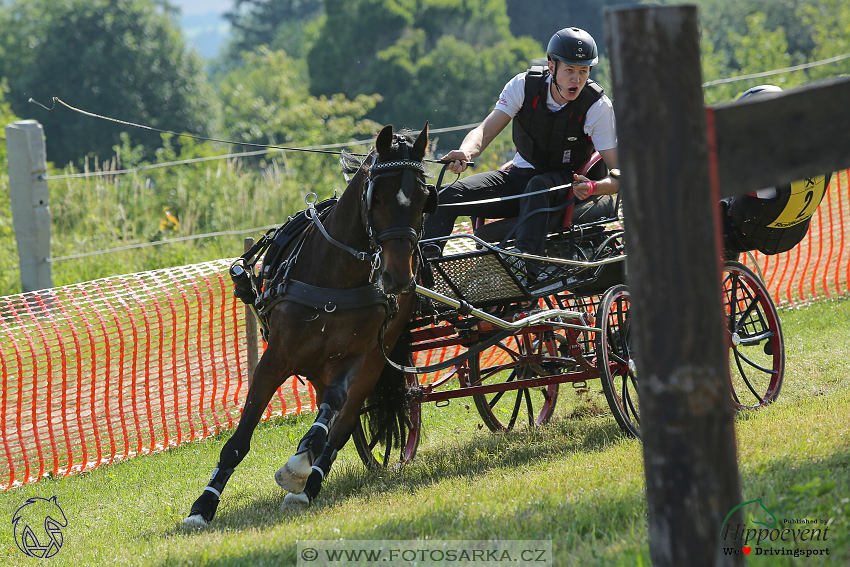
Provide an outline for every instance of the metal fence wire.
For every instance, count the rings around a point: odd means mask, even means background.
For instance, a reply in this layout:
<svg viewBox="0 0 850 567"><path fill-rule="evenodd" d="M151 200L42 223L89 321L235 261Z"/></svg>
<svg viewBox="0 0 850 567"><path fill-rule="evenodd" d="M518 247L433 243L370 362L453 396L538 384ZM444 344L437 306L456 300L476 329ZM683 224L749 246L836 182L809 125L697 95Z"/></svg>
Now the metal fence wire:
<svg viewBox="0 0 850 567"><path fill-rule="evenodd" d="M213 435L236 426L248 387L243 306L234 298L228 273L229 259L206 263L107 278L38 292L0 298L0 432L0 487L7 489L44 478L68 475ZM847 170L834 175L825 199L814 216L807 238L791 252L774 256L753 255L774 299L778 305L794 306L823 299L850 296L850 192ZM316 409L313 389L291 378L280 388L267 410L264 419ZM432 364L459 354L459 346L416 354L417 365Z"/></svg>

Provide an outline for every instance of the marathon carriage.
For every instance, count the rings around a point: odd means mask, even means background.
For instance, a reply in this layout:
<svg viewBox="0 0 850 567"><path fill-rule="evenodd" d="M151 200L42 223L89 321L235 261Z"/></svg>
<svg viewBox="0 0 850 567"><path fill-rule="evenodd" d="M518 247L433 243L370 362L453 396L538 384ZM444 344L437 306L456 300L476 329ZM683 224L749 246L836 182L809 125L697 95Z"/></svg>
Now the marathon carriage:
<svg viewBox="0 0 850 567"><path fill-rule="evenodd" d="M251 436L275 390L292 375L305 376L315 388L320 411L295 452L275 474L275 481L287 491L283 507L303 507L315 500L338 452L352 435L361 458L370 468L408 462L414 457L422 430L422 404L470 396L485 425L494 432L511 430L522 423L534 428L551 420L564 383L586 392L596 378L618 424L629 434L640 437L639 373L633 354L629 291L626 282L624 233L617 199L608 196L608 206L599 207L599 197L576 204L570 188L562 203L550 206L550 220L545 257L520 254L510 247L516 220L507 219L487 224L476 218L473 233L448 236L444 251L440 239L420 240L423 216L437 210L437 188L426 184L423 162L427 147L427 126L418 136L384 127L366 160L343 161L344 171L353 174L343 195L322 202L308 201L308 208L265 236L230 267L237 296L256 312L268 345L254 373L238 428L224 446L210 481L184 521L186 528L206 527L212 521L228 480L248 451ZM778 395L784 371L784 350L777 312L759 277L738 262L726 262L723 272L734 407L757 407L771 402Z"/></svg>
<svg viewBox="0 0 850 567"><path fill-rule="evenodd" d="M419 242L426 263L421 284L416 287L420 308L407 327L410 352L402 365L410 393L410 418L400 450L389 447L382 435L371 436L363 418L352 436L362 460L369 468L409 462L416 452L422 430L422 403L444 404L453 399L471 396L479 416L492 432L507 431L522 423L536 428L552 418L564 383L585 394L596 379L619 426L630 435L640 438L640 407L636 385L640 374L633 357L629 291L626 285L624 234L619 197L596 219L572 224L571 189L560 214L551 214L546 257L535 257L507 250L517 218L484 224L482 219L473 219L474 232ZM725 261L723 268L723 299L727 319L734 408L755 408L772 402L779 393L784 373L784 343L777 311L762 281L753 271L736 261ZM462 353L424 368L414 366L414 361L429 361L443 358L453 347ZM446 240L445 253L437 253ZM526 268L535 265L534 275Z"/></svg>

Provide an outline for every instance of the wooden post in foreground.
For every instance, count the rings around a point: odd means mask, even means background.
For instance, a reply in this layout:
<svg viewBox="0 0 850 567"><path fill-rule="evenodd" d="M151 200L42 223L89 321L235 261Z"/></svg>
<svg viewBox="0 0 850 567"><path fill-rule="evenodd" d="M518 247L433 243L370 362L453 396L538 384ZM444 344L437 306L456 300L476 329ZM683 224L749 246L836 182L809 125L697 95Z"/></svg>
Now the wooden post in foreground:
<svg viewBox="0 0 850 567"><path fill-rule="evenodd" d="M654 566L711 566L744 564L740 555L724 556L720 533L726 514L741 502L726 345L723 341L719 248L715 229L718 195L711 193L696 6L668 6L613 9L606 13L620 153L633 338L638 379L651 556Z"/></svg>
<svg viewBox="0 0 850 567"><path fill-rule="evenodd" d="M248 378L248 383L249 389L252 382L255 369L258 363L258 342L257 335L258 331L256 318L250 307L245 306L247 362ZM247 252L254 245L254 240L252 237L244 238L244 251Z"/></svg>

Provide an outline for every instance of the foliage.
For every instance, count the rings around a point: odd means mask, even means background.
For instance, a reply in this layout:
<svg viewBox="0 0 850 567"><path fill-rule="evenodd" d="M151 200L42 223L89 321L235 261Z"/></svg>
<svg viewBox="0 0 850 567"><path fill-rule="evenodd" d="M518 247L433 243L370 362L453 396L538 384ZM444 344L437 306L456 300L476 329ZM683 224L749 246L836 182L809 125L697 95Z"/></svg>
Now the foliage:
<svg viewBox="0 0 850 567"><path fill-rule="evenodd" d="M699 9L700 26L705 32L708 40L714 44L716 51L731 55L734 50L734 34L741 36L747 33L749 24L747 17L758 12L764 14L763 29L770 30L781 28L786 31L787 51L794 61L800 62L811 57L814 45L810 26L804 24L799 20L798 11L804 5L821 5L823 0L694 0L691 4L696 4ZM661 0L665 4L680 4L679 0ZM736 68L735 62L730 59L732 69Z"/></svg>
<svg viewBox="0 0 850 567"><path fill-rule="evenodd" d="M7 152L5 134L5 126L19 120L12 111L6 98L9 91L6 79L0 76L0 128L3 128L0 131L0 175L7 176Z"/></svg>
<svg viewBox="0 0 850 567"><path fill-rule="evenodd" d="M530 59L543 55L540 46L530 39L515 39L510 34L504 0L326 0L326 19L320 36L308 54L311 90L315 95L342 92L349 96L377 93L384 98L368 116L380 122L419 128L428 119L436 127L480 121L491 109L506 80L527 68Z"/></svg>
<svg viewBox="0 0 850 567"><path fill-rule="evenodd" d="M301 145L331 143L375 133L378 128L376 123L361 118L379 102L379 97L361 95L350 101L339 95L311 97L304 79L307 73L305 61L291 58L284 51L273 51L262 45L257 51L245 54L244 66L232 71L224 80L220 88L224 109L223 118L226 135L236 140L255 143L286 144L297 143Z"/></svg>
<svg viewBox="0 0 850 567"><path fill-rule="evenodd" d="M850 52L850 8L838 0L821 0L805 3L788 1L759 3L754 0L744 0L741 4L751 10L758 4L765 10L750 11L737 25L728 26L722 38L705 23L717 20L719 16L702 6L712 6L720 0L702 0L700 15L707 14L702 21L703 74L706 81L785 68L809 61L823 59ZM708 104L731 100L750 87L766 83L775 84L785 89L792 88L816 79L834 76L850 71L850 62L847 60L823 66L708 87L705 92ZM738 13L742 6L721 3L729 10L725 13ZM793 9L794 13L790 17L786 11ZM742 22L746 27L740 30Z"/></svg>
<svg viewBox="0 0 850 567"><path fill-rule="evenodd" d="M231 23L233 36L228 45L226 57L231 66L235 66L241 59L242 52L250 52L264 45L274 49L280 49L297 58L301 58L306 51L303 44L309 36L309 30L305 31L305 25L325 14L322 0L235 0L233 9L224 16Z"/></svg>
<svg viewBox="0 0 850 567"><path fill-rule="evenodd" d="M100 121L74 113L61 106L49 113L26 102L30 96L50 106L51 97L57 96L71 105L106 115L165 129L198 133L210 132L215 126L218 109L212 90L205 80L199 58L185 49L184 41L169 12L162 9L161 4L150 0L15 0L0 16L0 48L8 57L0 66L0 75L8 78L11 91L10 104L18 115L36 118L44 125L48 140L48 159L61 164L80 159L83 154L106 157L126 126ZM159 134L133 129L131 138L143 146L150 157L159 143Z"/></svg>
<svg viewBox="0 0 850 567"><path fill-rule="evenodd" d="M844 54L850 53L850 4L842 0L821 0L820 2L801 5L797 13L801 22L808 28L813 30L812 35L815 45L812 55L812 59L821 60ZM810 72L811 78L816 79L831 77L839 73L846 74L850 73L850 58L826 67L814 67Z"/></svg>
<svg viewBox="0 0 850 567"><path fill-rule="evenodd" d="M590 33L595 40L601 53L605 53L607 46L603 17L605 9L612 6L627 4L635 4L634 0L586 0L578 3L573 0L507 0L507 13L510 19L510 30L516 36L531 36L545 48L553 34L564 27L579 27Z"/></svg>

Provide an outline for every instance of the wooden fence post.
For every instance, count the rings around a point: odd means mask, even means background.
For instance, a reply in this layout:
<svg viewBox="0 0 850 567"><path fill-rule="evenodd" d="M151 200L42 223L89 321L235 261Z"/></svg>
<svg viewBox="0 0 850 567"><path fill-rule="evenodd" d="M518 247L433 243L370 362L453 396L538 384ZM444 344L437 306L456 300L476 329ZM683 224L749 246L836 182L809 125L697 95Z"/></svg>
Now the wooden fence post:
<svg viewBox="0 0 850 567"><path fill-rule="evenodd" d="M22 291L28 292L53 288L50 258L51 217L50 213L48 184L44 176L47 172L45 144L42 125L35 120L23 120L5 126L9 172L11 206L18 250Z"/></svg>
<svg viewBox="0 0 850 567"><path fill-rule="evenodd" d="M654 566L709 566L743 564L742 555L724 555L720 534L726 514L741 502L726 345L724 341L720 282L719 241L716 233L718 196L710 190L705 114L702 87L697 8L692 6L614 8L606 13L620 153L633 338L637 367L651 554Z"/></svg>
<svg viewBox="0 0 850 567"><path fill-rule="evenodd" d="M253 312L249 306L245 307L247 361L248 373L248 381L249 389L252 382L255 369L258 363L258 343L257 334L258 332L257 321ZM247 252L254 245L254 240L251 236L244 239L244 252Z"/></svg>

